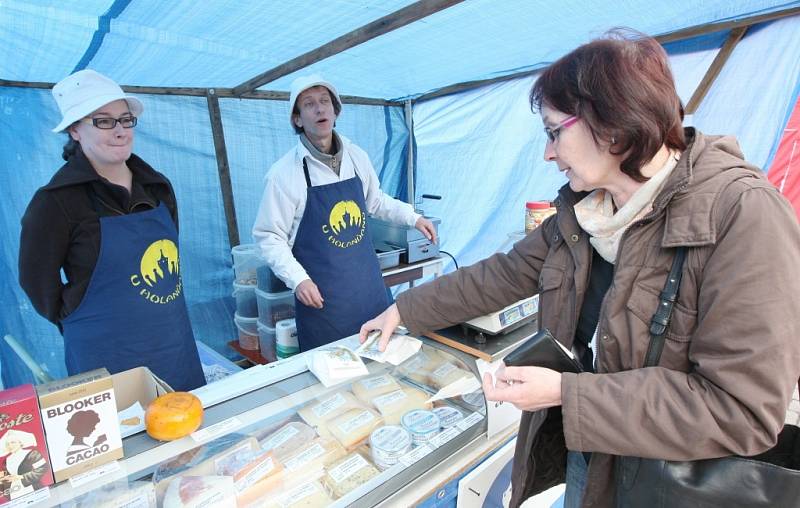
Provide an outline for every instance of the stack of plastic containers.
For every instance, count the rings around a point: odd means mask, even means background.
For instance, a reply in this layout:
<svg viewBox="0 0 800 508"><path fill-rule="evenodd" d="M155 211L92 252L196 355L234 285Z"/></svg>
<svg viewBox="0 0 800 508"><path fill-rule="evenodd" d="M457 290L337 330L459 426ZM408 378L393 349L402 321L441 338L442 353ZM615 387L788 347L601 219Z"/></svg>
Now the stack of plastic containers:
<svg viewBox="0 0 800 508"><path fill-rule="evenodd" d="M258 306L256 297L257 283L257 268L264 263L258 252L257 246L253 244L242 244L232 248L233 265L235 278L233 284L233 295L236 301L236 312L234 316L234 321L238 330L238 339L239 345L242 349L254 351L259 349L258 318Z"/></svg>
<svg viewBox="0 0 800 508"><path fill-rule="evenodd" d="M294 321L295 312L294 303L294 294L272 271L265 263L257 268L257 287L255 291L255 296L257 303L259 342L262 356L269 361L288 357L298 352L296 328Z"/></svg>

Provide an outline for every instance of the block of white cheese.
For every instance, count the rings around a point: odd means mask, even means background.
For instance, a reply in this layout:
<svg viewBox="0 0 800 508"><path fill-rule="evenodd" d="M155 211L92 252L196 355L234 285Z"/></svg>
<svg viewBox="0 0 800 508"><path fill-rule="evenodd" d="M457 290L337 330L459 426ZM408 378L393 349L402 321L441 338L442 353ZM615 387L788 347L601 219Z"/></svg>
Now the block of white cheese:
<svg viewBox="0 0 800 508"><path fill-rule="evenodd" d="M352 383L352 390L357 398L366 404L370 404L374 398L385 393L399 389L399 385L393 376L389 374L380 374L382 375L373 376L357 380Z"/></svg>
<svg viewBox="0 0 800 508"><path fill-rule="evenodd" d="M329 422L328 427L328 431L349 451L351 451L367 440L371 432L379 426L383 425L383 418L373 410L364 408L365 409L353 409L346 412Z"/></svg>
<svg viewBox="0 0 800 508"><path fill-rule="evenodd" d="M469 371L462 368L451 362L444 362L435 368L428 377L428 384L438 390L464 377L474 377L474 375Z"/></svg>
<svg viewBox="0 0 800 508"><path fill-rule="evenodd" d="M320 397L298 410L298 413L307 424L314 428L321 435L326 434L326 423L332 419L349 410L366 407L350 392L343 390L339 390Z"/></svg>
<svg viewBox="0 0 800 508"><path fill-rule="evenodd" d="M359 453L354 453L335 462L327 469L327 473L324 479L325 484L334 495L337 498L342 496L357 488L379 474L378 469Z"/></svg>
<svg viewBox="0 0 800 508"><path fill-rule="evenodd" d="M226 476L179 476L172 480L166 490L163 502L163 508L202 508L206 507L225 508L237 508L236 496L233 479Z"/></svg>
<svg viewBox="0 0 800 508"><path fill-rule="evenodd" d="M295 421L288 423L261 441L261 448L266 451L272 450L277 458L282 461L288 456L302 446L308 443L317 437L316 431L305 423Z"/></svg>
<svg viewBox="0 0 800 508"><path fill-rule="evenodd" d="M396 390L375 397L372 401L373 406L377 409L383 418L387 425L398 425L401 417L405 413L415 409L432 409L432 404L428 401L430 395L423 391L416 388L408 387L403 387Z"/></svg>

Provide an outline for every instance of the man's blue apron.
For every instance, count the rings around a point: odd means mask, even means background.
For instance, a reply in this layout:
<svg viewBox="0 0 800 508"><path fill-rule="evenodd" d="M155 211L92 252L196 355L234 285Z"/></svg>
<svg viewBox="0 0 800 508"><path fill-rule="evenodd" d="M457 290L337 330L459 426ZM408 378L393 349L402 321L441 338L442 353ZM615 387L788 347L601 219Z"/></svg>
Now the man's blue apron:
<svg viewBox="0 0 800 508"><path fill-rule="evenodd" d="M303 166L307 187L307 201L292 250L293 254L319 289L324 301L322 310L307 306L296 299L296 320L300 350L305 351L357 333L364 322L376 316L388 307L388 300L377 257L367 230L366 207L362 182L358 176L335 183L317 186L311 185L307 164L304 157Z"/></svg>
<svg viewBox="0 0 800 508"><path fill-rule="evenodd" d="M71 375L102 367L114 373L144 365L179 392L201 387L205 382L184 299L177 245L178 240L177 229L164 203L154 209L120 216L100 217L101 237L100 253L86 293L79 306L62 321L67 371Z"/></svg>

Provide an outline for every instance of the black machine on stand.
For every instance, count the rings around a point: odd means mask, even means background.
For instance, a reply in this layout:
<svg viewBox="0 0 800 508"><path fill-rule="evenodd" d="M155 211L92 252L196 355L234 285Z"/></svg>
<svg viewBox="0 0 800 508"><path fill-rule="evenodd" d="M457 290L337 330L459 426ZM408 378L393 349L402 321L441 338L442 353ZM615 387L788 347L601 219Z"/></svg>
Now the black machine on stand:
<svg viewBox="0 0 800 508"><path fill-rule="evenodd" d="M403 263L410 264L439 256L439 243L434 243L429 240L413 226L398 225L369 216L367 220L371 236L381 264L381 268L387 268L395 265L389 264L398 258L394 264ZM422 203L422 199L432 199L439 200L442 196L427 194L423 194L416 204L415 208L418 213L424 214L419 207ZM434 224L438 235L441 219L436 217L424 216ZM384 262L387 258L391 260Z"/></svg>

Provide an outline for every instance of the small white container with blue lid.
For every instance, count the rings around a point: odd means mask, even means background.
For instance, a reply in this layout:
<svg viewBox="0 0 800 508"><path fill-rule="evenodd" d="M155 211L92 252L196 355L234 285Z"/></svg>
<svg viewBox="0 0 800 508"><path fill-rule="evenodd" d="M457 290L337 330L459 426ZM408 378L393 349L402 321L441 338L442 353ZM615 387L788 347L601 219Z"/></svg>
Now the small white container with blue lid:
<svg viewBox="0 0 800 508"><path fill-rule="evenodd" d="M401 425L411 434L412 443L416 446L426 443L438 433L440 428L440 424L438 416L432 411L416 409L408 412L403 415L401 419Z"/></svg>

